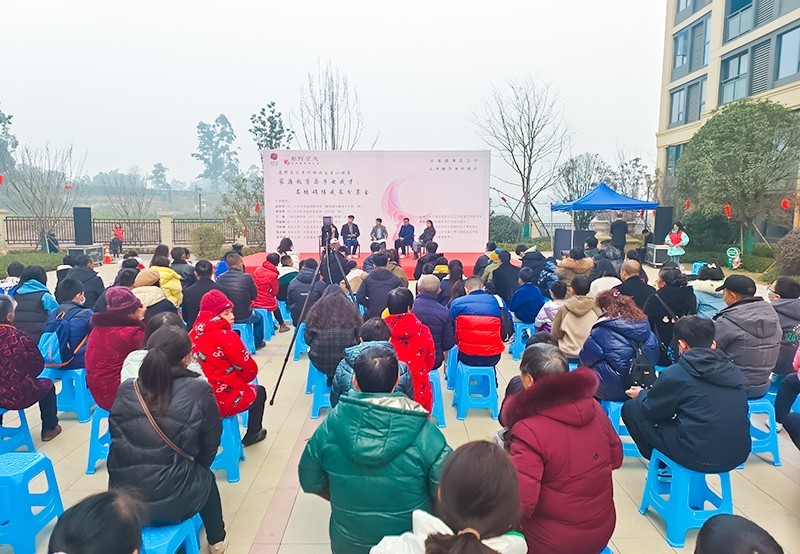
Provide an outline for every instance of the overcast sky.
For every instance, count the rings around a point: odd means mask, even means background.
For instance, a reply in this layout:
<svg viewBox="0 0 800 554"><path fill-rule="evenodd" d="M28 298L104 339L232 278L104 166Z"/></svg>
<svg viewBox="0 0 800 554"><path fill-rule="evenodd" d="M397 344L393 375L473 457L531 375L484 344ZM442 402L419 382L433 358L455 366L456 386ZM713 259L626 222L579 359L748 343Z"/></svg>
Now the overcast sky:
<svg viewBox="0 0 800 554"><path fill-rule="evenodd" d="M640 154L649 165L654 164L665 14L663 0L561 0L553 3L540 0L389 0L181 1L2 0L0 35L3 55L0 76L0 109L15 116L12 129L22 143L72 145L86 156L87 173L138 166L147 172L156 161L166 164L173 178L190 181L203 169L190 155L196 147L196 124L226 113L237 134L242 168L259 161L249 131L249 116L272 99L286 115L296 112L307 72L329 59L351 78L361 99L366 126L362 148L379 134L376 149L486 149L470 117L495 84L531 73L557 90L573 136L571 152L591 151L613 160L618 149Z"/></svg>

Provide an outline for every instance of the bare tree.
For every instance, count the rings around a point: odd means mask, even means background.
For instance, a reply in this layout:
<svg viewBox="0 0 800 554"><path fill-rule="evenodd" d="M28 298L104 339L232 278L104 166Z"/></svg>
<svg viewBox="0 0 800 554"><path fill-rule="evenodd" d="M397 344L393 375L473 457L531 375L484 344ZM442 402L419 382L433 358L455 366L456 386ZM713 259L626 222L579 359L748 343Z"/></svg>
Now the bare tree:
<svg viewBox="0 0 800 554"><path fill-rule="evenodd" d="M143 175L134 169L126 174L116 170L98 175L99 180L105 187L111 208L115 215L125 219L134 219L151 215L151 207L156 192L152 189L148 189Z"/></svg>
<svg viewBox="0 0 800 554"><path fill-rule="evenodd" d="M517 176L514 181L497 178L504 185L491 189L513 202L512 211L528 230L533 225L545 230L533 201L543 192L553 186L557 179L557 169L569 139L569 135L557 99L548 86L537 82L533 78L517 81L510 81L501 89L494 89L483 110L474 114L474 121L481 131L484 141L501 155L504 161Z"/></svg>
<svg viewBox="0 0 800 554"><path fill-rule="evenodd" d="M319 61L316 74L309 72L307 86L303 91L301 96L299 117L302 134L303 148L317 150L351 150L355 148L364 130L364 124L357 91L349 82L347 76L329 62L323 67Z"/></svg>
<svg viewBox="0 0 800 554"><path fill-rule="evenodd" d="M655 191L655 180L649 173L640 156L631 155L623 150L618 150L617 155L617 165L606 182L619 193L637 199L648 201L652 199Z"/></svg>
<svg viewBox="0 0 800 554"><path fill-rule="evenodd" d="M76 160L72 147L54 147L46 145L40 149L25 145L15 151L15 163L7 174L8 180L6 190L9 208L16 213L33 217L35 226L41 237L55 230L59 218L67 216L83 177L83 159Z"/></svg>
<svg viewBox="0 0 800 554"><path fill-rule="evenodd" d="M590 192L596 185L607 180L612 174L612 170L604 160L597 154L584 153L570 158L557 169L557 180L553 188L555 198L560 202L571 202ZM586 230L593 216L593 212L580 211L574 213L574 219L577 229Z"/></svg>

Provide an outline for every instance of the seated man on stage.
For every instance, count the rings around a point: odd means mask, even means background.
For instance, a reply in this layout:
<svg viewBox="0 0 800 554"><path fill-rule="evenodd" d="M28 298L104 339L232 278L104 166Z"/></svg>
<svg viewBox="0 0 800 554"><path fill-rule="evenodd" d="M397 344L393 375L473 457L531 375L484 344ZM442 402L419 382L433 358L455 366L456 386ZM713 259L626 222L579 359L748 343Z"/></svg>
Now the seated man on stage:
<svg viewBox="0 0 800 554"><path fill-rule="evenodd" d="M342 237L344 241L344 245L347 250L347 254L348 258L355 258L359 244L358 239L360 233L358 225L354 223L354 216L349 214L347 218L348 222L343 226L342 233Z"/></svg>
<svg viewBox="0 0 800 554"><path fill-rule="evenodd" d="M370 233L370 238L372 243L376 243L380 245L382 250L386 250L386 244L388 237L388 232L385 226L382 225L382 218L376 218L375 225L372 229Z"/></svg>
<svg viewBox="0 0 800 554"><path fill-rule="evenodd" d="M409 247L413 247L415 230L413 225L410 224L410 220L407 217L403 219L403 224L400 228L398 236L400 237L395 242L395 248L398 252L402 252L403 256L406 256Z"/></svg>

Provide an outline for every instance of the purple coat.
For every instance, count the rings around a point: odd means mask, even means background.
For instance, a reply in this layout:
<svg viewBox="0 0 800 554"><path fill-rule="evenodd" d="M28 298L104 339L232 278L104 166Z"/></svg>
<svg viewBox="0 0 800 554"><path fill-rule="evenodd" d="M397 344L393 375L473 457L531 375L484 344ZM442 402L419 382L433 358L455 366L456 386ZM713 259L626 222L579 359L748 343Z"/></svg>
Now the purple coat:
<svg viewBox="0 0 800 554"><path fill-rule="evenodd" d="M37 379L44 368L44 360L36 344L23 332L8 324L0 324L0 407L10 410L26 409L41 400L53 387L52 381L48 379Z"/></svg>

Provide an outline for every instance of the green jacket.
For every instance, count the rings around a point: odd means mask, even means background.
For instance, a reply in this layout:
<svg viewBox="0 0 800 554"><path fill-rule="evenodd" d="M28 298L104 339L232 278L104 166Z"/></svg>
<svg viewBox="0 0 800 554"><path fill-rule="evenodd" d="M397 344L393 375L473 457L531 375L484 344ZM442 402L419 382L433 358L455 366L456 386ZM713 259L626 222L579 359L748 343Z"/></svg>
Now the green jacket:
<svg viewBox="0 0 800 554"><path fill-rule="evenodd" d="M305 449L299 464L299 479L303 491L330 497L331 506L330 533L332 551L336 554L365 554L385 536L399 535L412 529L412 512L419 509L429 511L436 496L443 463L451 451L442 433L430 422L424 408L401 393L375 394L351 392L349 396L343 396L311 438Z"/></svg>

